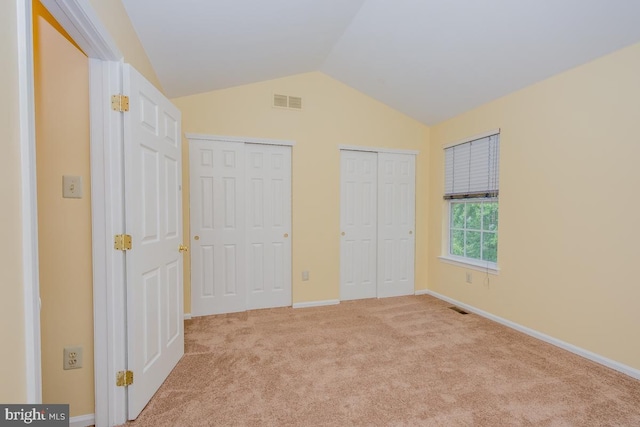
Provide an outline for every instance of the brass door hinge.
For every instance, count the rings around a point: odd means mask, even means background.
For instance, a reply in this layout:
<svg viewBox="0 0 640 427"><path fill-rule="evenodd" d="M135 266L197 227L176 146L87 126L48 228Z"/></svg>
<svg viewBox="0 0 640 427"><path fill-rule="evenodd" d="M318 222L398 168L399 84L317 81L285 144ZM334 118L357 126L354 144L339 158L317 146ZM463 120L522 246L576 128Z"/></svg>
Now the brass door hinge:
<svg viewBox="0 0 640 427"><path fill-rule="evenodd" d="M126 387L133 384L133 372L128 370L124 371L119 371L117 372L116 381L116 385L119 387Z"/></svg>
<svg viewBox="0 0 640 427"><path fill-rule="evenodd" d="M111 100L111 104L112 110L119 112L128 112L129 110L129 97L124 95L119 94L117 95L112 95Z"/></svg>
<svg viewBox="0 0 640 427"><path fill-rule="evenodd" d="M132 249L132 238L130 235L124 234L114 235L114 249L117 250L126 251Z"/></svg>

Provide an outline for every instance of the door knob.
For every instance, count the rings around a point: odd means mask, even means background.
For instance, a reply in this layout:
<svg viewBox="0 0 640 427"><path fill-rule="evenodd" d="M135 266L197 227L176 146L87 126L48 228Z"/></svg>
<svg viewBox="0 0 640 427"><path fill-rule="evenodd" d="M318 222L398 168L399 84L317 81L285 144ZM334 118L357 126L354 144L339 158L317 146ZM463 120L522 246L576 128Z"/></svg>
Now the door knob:
<svg viewBox="0 0 640 427"><path fill-rule="evenodd" d="M181 253L188 252L188 246L181 244L179 247L179 252Z"/></svg>
<svg viewBox="0 0 640 427"><path fill-rule="evenodd" d="M413 233L412 229L410 232L409 230L409 234L413 234Z"/></svg>
<svg viewBox="0 0 640 427"><path fill-rule="evenodd" d="M342 236L346 236L344 235L347 233L343 232L341 234Z"/></svg>
<svg viewBox="0 0 640 427"><path fill-rule="evenodd" d="M195 237L194 235L194 240L196 240L196 241L200 239L200 238L197 234Z"/></svg>
<svg viewBox="0 0 640 427"><path fill-rule="evenodd" d="M288 233L285 233L284 236L284 238L288 238L289 234L288 236Z"/></svg>

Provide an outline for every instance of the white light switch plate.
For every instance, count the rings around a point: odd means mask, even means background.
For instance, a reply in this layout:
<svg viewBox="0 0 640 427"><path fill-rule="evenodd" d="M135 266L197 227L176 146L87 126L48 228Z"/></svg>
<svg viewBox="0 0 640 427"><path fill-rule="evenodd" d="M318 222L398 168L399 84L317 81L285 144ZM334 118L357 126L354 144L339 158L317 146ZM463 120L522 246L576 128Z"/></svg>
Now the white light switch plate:
<svg viewBox="0 0 640 427"><path fill-rule="evenodd" d="M82 176L63 176L63 198L82 198Z"/></svg>

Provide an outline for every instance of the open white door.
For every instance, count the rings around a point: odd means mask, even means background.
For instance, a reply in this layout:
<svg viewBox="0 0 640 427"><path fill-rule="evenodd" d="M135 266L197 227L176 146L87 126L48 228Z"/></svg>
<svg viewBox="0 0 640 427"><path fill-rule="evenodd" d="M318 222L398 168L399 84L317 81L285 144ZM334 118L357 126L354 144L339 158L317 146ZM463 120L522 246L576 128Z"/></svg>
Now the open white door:
<svg viewBox="0 0 640 427"><path fill-rule="evenodd" d="M184 353L183 296L183 258L180 248L182 242L181 149L181 112L130 65L125 64L123 71L123 92L129 96L129 112L124 114L125 196L126 233L132 236L132 249L126 252L127 288L127 344L128 370L133 371L134 381L128 388L128 419L135 419L158 389Z"/></svg>

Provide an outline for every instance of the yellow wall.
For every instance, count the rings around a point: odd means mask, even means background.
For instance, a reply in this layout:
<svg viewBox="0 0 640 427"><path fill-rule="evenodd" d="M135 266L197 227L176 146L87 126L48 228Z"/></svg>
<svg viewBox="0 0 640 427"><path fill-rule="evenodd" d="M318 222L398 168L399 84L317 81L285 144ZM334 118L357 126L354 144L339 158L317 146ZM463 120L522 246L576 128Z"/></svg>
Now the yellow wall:
<svg viewBox="0 0 640 427"><path fill-rule="evenodd" d="M339 193L340 159L338 145L343 144L420 150L417 160L417 220L416 229L417 267L416 282L418 287L425 287L426 272L427 216L428 144L428 127L346 86L319 72L315 72L175 99L173 101L182 111L184 132L294 140L292 163L293 220L292 247L293 302L339 299ZM274 92L303 97L304 111L293 111L271 108L271 100ZM188 142L183 143L183 182L185 201L185 236L189 236L188 219L189 176L188 171ZM185 311L190 312L189 261L185 263ZM304 270L310 271L310 280L302 283L300 274Z"/></svg>
<svg viewBox="0 0 640 427"><path fill-rule="evenodd" d="M117 45L124 57L124 61L132 65L137 70L158 89L162 91L162 87L143 47L137 35L121 0L89 0L89 2L96 12L99 18Z"/></svg>
<svg viewBox="0 0 640 427"><path fill-rule="evenodd" d="M41 314L43 403L69 403L71 416L94 413L92 280L90 171L89 166L89 91L88 58L57 31L55 21L37 2L34 6L34 52L38 212ZM77 175L83 178L83 199L62 198L62 175ZM79 344L83 349L83 368L63 371L63 347Z"/></svg>
<svg viewBox="0 0 640 427"><path fill-rule="evenodd" d="M295 302L337 298L339 294L338 143L419 149L417 175L417 264L416 287L431 289L639 369L640 343L633 338L640 321L634 303L640 296L632 264L638 257L638 232L633 222L639 207L634 192L638 178L636 164L640 154L636 127L639 95L640 46L636 45L525 89L434 127L430 137L428 128L317 72L174 100L183 111L184 131L297 140L293 161L294 172L293 281ZM440 263L443 210L441 145L496 127L502 128L499 276L491 276L488 286L475 271L473 285L464 284L464 269ZM0 236L6 244L0 250L0 375L0 403L24 402L26 398L24 348L20 162L16 25L15 1L1 1L0 6L0 95L0 126L3 130L0 193ZM89 0L129 62L157 86L161 87L119 0ZM270 109L269 100L274 91L305 97L305 111L295 112ZM311 270L311 281L300 282L300 271ZM185 194L188 198L188 171L185 167ZM186 280L186 305L190 302ZM587 185L572 188L580 180Z"/></svg>
<svg viewBox="0 0 640 427"><path fill-rule="evenodd" d="M640 203L638 197L640 146L638 126L640 114L640 45L635 45L524 89L433 127L431 132L429 222L429 289L638 369L640 365L640 341L637 337L640 326L640 312L637 307L640 296L637 262L640 257L640 229L636 226ZM473 272L474 284L465 284L465 268L445 264L440 261L445 204L443 200L443 144L501 127L500 191L498 276L490 276L489 285L481 272Z"/></svg>
<svg viewBox="0 0 640 427"><path fill-rule="evenodd" d="M2 66L0 66L0 128L2 132L0 167L3 176L0 182L0 198L2 205L0 212L0 241L12 243L0 245L0 344L0 403L17 403L26 401L26 377L24 328L21 219L21 179L19 129L18 92L17 22L15 1L0 1L0 55Z"/></svg>

